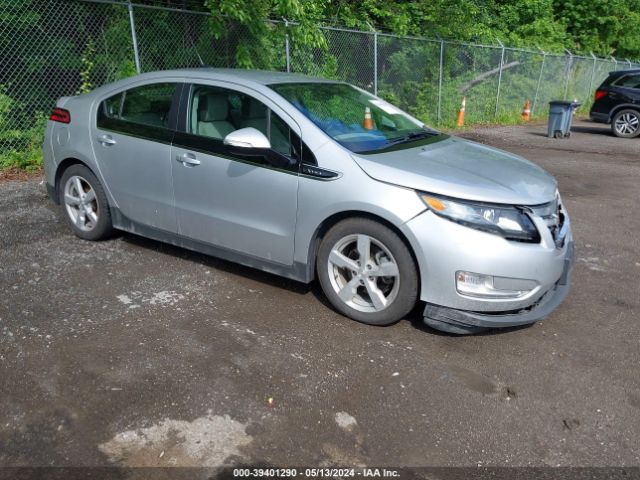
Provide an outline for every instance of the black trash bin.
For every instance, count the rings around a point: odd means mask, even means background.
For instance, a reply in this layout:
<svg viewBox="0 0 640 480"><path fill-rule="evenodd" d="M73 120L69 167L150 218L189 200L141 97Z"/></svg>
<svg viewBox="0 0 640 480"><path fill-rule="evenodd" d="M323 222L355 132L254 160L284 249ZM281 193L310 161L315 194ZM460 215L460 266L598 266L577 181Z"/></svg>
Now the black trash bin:
<svg viewBox="0 0 640 480"><path fill-rule="evenodd" d="M574 101L551 101L550 106L548 122L548 138L562 138L569 137L571 133L571 127L573 115L575 111L582 104Z"/></svg>

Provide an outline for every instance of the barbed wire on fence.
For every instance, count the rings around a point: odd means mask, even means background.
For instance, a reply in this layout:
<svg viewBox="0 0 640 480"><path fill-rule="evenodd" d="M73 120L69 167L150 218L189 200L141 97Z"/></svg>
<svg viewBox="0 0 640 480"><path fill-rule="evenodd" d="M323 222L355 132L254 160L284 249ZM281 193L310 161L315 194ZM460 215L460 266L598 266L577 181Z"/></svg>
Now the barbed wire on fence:
<svg viewBox="0 0 640 480"><path fill-rule="evenodd" d="M269 20L270 35L253 51L252 64L259 68L308 74L347 81L383 97L432 125L453 125L462 97L467 97L467 122L474 124L518 119L525 100L532 101L532 115L545 115L549 100L577 98L589 107L593 91L612 70L640 68L640 64L631 60L577 55L568 51L563 54L545 52L541 50L395 35L373 30L367 31L325 26L319 27L326 49L295 43L293 32L297 23L284 20ZM242 24L232 24L219 36L214 35L207 12L113 0L39 0L35 2L0 2L0 160L6 153L17 154L28 148L38 148L47 113L59 97L83 93L103 84L141 72L206 65L214 67L237 67L243 55L249 55L243 43L250 33Z"/></svg>

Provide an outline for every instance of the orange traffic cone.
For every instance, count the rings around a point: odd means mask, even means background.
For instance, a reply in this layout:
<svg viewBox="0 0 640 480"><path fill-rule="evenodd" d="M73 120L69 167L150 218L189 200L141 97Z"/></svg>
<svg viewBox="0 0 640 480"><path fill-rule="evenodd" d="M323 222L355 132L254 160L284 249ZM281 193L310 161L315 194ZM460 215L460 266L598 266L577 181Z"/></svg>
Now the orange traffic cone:
<svg viewBox="0 0 640 480"><path fill-rule="evenodd" d="M457 120L457 126L460 127L464 126L465 119L466 101L466 96L464 96L462 101L460 110L458 111Z"/></svg>
<svg viewBox="0 0 640 480"><path fill-rule="evenodd" d="M365 111L363 123L363 128L369 130L373 130L374 128L371 112L370 108L366 106Z"/></svg>
<svg viewBox="0 0 640 480"><path fill-rule="evenodd" d="M528 121L530 120L531 110L531 104L530 100L526 100L525 104L524 105L522 113L522 117L524 121Z"/></svg>

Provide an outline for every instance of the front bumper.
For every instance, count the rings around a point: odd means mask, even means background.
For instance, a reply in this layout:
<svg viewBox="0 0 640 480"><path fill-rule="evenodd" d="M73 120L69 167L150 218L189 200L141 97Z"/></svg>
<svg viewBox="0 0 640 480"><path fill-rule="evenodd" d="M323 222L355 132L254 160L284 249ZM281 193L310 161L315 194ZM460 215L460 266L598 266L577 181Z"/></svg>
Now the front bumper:
<svg viewBox="0 0 640 480"><path fill-rule="evenodd" d="M466 326L477 329L512 326L535 322L547 315L558 306L567 294L573 256L573 242L569 218L565 210L565 220L560 235L555 239L540 217L531 216L540 233L541 241L535 244L510 241L496 235L480 231L449 221L428 211L403 224L403 230L413 248L420 271L420 299L427 304L425 316L427 322ZM526 284L528 293L513 298L485 298L462 294L457 290L456 275L458 271L469 272L492 276L502 282L500 288L507 290L519 290L522 283Z"/></svg>
<svg viewBox="0 0 640 480"><path fill-rule="evenodd" d="M439 217L428 211L419 215L403 225L403 230L413 248L419 266L421 286L420 301L455 309L479 312L500 312L517 311L530 307L555 286L562 276L572 240L569 216L565 220L564 244L558 246L549 231L540 219L532 218L541 235L541 242L535 244L510 241L499 236L470 228ZM462 271L511 279L520 279L534 282L535 287L522 297L498 299L472 297L458 293L456 286L456 271Z"/></svg>
<svg viewBox="0 0 640 480"><path fill-rule="evenodd" d="M573 242L569 242L564 262L564 268L561 276L556 284L531 306L518 311L485 313L481 312L468 311L445 307L427 303L424 313L424 322L433 328L451 333L470 333L488 328L499 328L526 325L544 319L559 306L570 291L571 274L574 257L574 247Z"/></svg>

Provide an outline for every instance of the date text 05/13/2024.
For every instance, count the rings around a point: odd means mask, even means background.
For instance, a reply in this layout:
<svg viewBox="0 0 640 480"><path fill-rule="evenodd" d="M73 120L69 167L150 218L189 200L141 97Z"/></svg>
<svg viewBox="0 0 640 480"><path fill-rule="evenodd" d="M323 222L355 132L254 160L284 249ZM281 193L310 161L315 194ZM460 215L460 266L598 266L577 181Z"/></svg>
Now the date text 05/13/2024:
<svg viewBox="0 0 640 480"><path fill-rule="evenodd" d="M233 470L233 474L234 478L337 478L355 478L359 477L366 478L395 478L401 476L397 470L385 468L308 468L301 469L291 468L238 468Z"/></svg>

